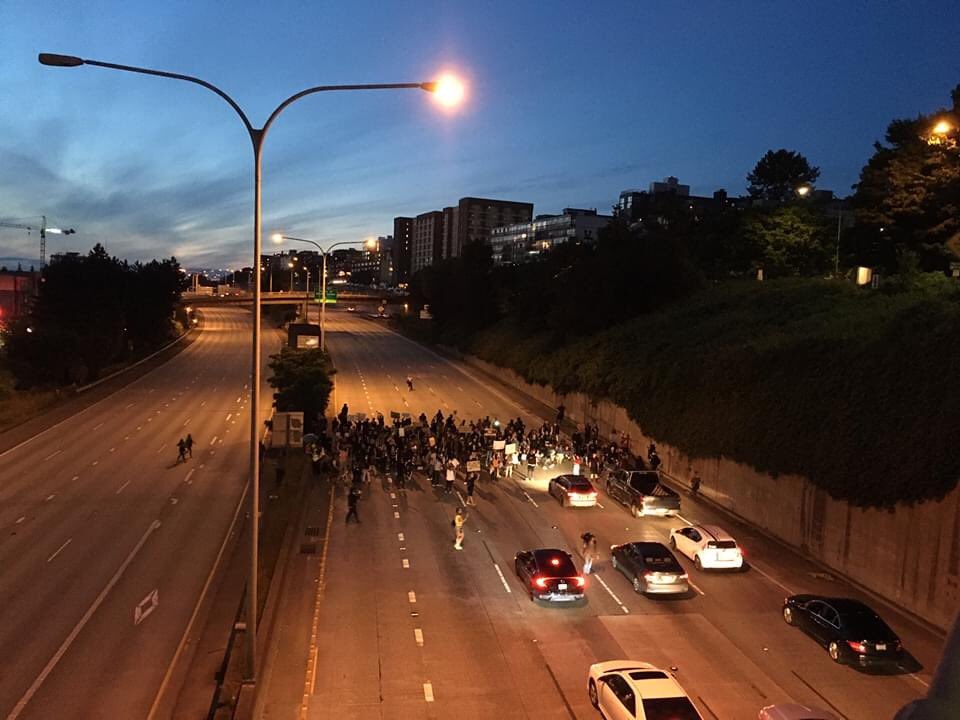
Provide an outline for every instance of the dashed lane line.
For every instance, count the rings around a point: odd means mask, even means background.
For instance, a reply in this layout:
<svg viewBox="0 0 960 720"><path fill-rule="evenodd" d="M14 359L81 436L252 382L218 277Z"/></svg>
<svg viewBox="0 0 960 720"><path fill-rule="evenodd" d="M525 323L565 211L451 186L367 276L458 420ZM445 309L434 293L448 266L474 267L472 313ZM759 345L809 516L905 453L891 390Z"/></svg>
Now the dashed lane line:
<svg viewBox="0 0 960 720"><path fill-rule="evenodd" d="M424 682L423 685L423 689L425 701L429 703L434 702L434 697L432 685L430 682Z"/></svg>
<svg viewBox="0 0 960 720"><path fill-rule="evenodd" d="M499 565L495 561L494 567L505 590L509 594L513 593L512 592Z"/></svg>
<svg viewBox="0 0 960 720"><path fill-rule="evenodd" d="M528 499L527 500L536 507L539 508L539 506L533 499L526 491L523 491L524 496Z"/></svg>
<svg viewBox="0 0 960 720"><path fill-rule="evenodd" d="M95 431L102 427L104 424L104 422L101 422L94 426L93 430Z"/></svg>
<svg viewBox="0 0 960 720"><path fill-rule="evenodd" d="M17 525L22 523L26 520L26 516L22 516L16 520L14 524Z"/></svg>
<svg viewBox="0 0 960 720"><path fill-rule="evenodd" d="M762 576L785 591L789 595L793 595L797 594L796 591L787 586L768 573L763 570L752 561L749 564L750 569L757 572Z"/></svg>
<svg viewBox="0 0 960 720"><path fill-rule="evenodd" d="M408 559L403 557L402 562L402 566L405 570L410 568L410 563Z"/></svg>
<svg viewBox="0 0 960 720"><path fill-rule="evenodd" d="M415 641L418 647L424 647L424 639L422 629L418 628L414 628Z"/></svg>
<svg viewBox="0 0 960 720"><path fill-rule="evenodd" d="M44 458L44 461L48 461L53 458L60 454L62 451L62 449L59 449Z"/></svg>
<svg viewBox="0 0 960 720"><path fill-rule="evenodd" d="M630 614L629 610L599 575L592 574L591 577L597 580L606 591L617 604L625 614Z"/></svg>
<svg viewBox="0 0 960 720"><path fill-rule="evenodd" d="M118 495L123 492L124 489L130 484L131 480L128 480L122 484L114 493Z"/></svg>
<svg viewBox="0 0 960 720"><path fill-rule="evenodd" d="M417 602L416 595L417 594L413 591L408 591L408 599L409 603L414 604Z"/></svg>
<svg viewBox="0 0 960 720"><path fill-rule="evenodd" d="M688 578L687 582L689 586L693 588L694 590L702 596L705 596L705 593L694 583Z"/></svg>
<svg viewBox="0 0 960 720"><path fill-rule="evenodd" d="M65 541L47 560L48 563L55 559L72 541L72 538Z"/></svg>

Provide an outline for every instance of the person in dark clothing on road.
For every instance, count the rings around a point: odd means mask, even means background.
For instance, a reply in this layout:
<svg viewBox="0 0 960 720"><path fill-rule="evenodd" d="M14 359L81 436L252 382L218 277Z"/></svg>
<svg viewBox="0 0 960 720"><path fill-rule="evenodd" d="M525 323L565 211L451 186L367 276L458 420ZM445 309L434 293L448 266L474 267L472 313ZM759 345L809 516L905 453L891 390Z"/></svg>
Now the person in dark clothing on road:
<svg viewBox="0 0 960 720"><path fill-rule="evenodd" d="M177 443L178 451L178 457L175 464L179 464L181 462L185 463L187 458L186 456L187 448L185 440L182 438L180 438Z"/></svg>
<svg viewBox="0 0 960 720"><path fill-rule="evenodd" d="M352 487L348 494L347 500L348 502L348 512L346 516L346 523L350 522L352 516L359 525L360 521L358 513L358 503L360 495L360 490L356 487Z"/></svg>
<svg viewBox="0 0 960 720"><path fill-rule="evenodd" d="M188 433L186 437L185 442L186 450L190 458L192 458L192 449L194 442L192 435Z"/></svg>

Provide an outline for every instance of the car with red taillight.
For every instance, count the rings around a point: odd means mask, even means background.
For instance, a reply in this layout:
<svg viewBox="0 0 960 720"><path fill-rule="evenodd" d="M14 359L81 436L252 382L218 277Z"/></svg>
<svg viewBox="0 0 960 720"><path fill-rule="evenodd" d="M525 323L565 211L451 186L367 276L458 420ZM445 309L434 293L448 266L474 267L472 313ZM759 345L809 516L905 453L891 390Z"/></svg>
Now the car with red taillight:
<svg viewBox="0 0 960 720"><path fill-rule="evenodd" d="M532 600L542 600L554 602L569 602L584 599L586 580L577 569L570 554L560 549L534 549L518 552L515 557L515 568L517 576L524 584Z"/></svg>
<svg viewBox="0 0 960 720"><path fill-rule="evenodd" d="M548 493L558 499L563 507L592 507L596 505L597 499L597 491L587 479L577 475L567 474L553 478L548 484Z"/></svg>
<svg viewBox="0 0 960 720"><path fill-rule="evenodd" d="M826 648L831 659L839 663L844 663L865 667L899 665L902 655L902 644L896 633L870 608L859 600L803 594L786 597L782 609L782 616L786 623L799 628Z"/></svg>

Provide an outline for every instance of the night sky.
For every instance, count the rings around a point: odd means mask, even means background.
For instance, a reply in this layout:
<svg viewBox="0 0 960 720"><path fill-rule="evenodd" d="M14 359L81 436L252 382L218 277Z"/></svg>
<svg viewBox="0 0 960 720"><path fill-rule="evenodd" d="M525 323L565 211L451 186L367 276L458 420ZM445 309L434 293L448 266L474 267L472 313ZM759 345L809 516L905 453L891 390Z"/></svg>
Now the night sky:
<svg viewBox="0 0 960 720"><path fill-rule="evenodd" d="M47 215L50 223L77 228L76 236L48 238L48 252L88 249L99 240L112 254L132 260L175 255L188 267L236 267L252 264L252 152L243 126L223 100L194 85L88 67L64 69L39 66L36 53L46 51L196 75L221 87L238 101L258 126L284 97L314 84L425 81L445 70L459 72L467 83L467 103L456 112L443 112L422 91L323 94L294 104L275 124L264 147L264 229L330 242L392 233L392 217L442 208L466 194L534 202L536 213L554 213L569 205L609 212L620 191L674 174L700 195L724 187L733 195L745 192L745 175L767 149L783 147L800 151L823 170L819 185L846 194L889 121L944 107L960 77L960 11L952 2L779 2L554 1L378 2L143 0L0 0L0 219ZM37 234L0 228L0 262L38 258Z"/></svg>

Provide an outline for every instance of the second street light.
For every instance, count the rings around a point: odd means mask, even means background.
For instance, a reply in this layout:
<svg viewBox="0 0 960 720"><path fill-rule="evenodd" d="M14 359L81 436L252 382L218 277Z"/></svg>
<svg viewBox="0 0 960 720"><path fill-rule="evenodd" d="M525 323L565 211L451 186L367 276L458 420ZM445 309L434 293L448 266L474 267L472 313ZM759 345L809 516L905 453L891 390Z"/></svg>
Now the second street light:
<svg viewBox="0 0 960 720"><path fill-rule="evenodd" d="M328 256L333 249L337 247L349 245L364 244L370 251L378 248L377 240L354 241L341 241L328 246L325 250L315 241L283 235L282 233L273 233L272 240L276 243L281 243L285 240L304 243L312 245L318 250L322 257L320 315L321 336L320 349L325 352L325 310L327 302L326 288L327 268L327 262Z"/></svg>
<svg viewBox="0 0 960 720"><path fill-rule="evenodd" d="M252 145L254 190L253 267L259 267L261 260L261 244L262 151L264 141L271 126L284 109L303 97L327 91L405 90L410 89L432 92L440 104L450 106L458 104L463 96L463 86L454 77L444 76L437 81L400 83L323 85L311 87L287 97L270 114L261 128L255 127L238 103L224 91L209 82L193 76L147 68L113 63L60 54L40 53L37 60L43 65L63 68L88 66L183 81L198 85L214 93L230 105L244 125ZM259 494L259 416L261 357L260 338L261 324L260 301L260 282L254 284L251 364L251 406L249 448L249 518L250 524L249 547L249 567L246 592L245 682L252 683L256 681L256 647L258 598Z"/></svg>

